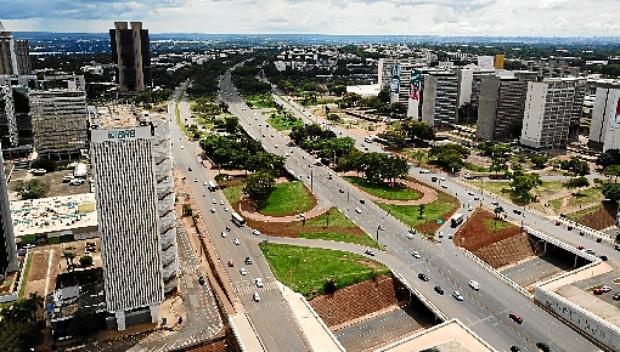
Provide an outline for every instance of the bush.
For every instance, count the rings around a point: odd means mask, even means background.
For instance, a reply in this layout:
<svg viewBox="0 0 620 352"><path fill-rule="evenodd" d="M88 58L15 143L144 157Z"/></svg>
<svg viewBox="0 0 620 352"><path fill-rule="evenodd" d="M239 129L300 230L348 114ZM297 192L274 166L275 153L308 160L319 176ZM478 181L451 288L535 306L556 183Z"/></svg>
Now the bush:
<svg viewBox="0 0 620 352"><path fill-rule="evenodd" d="M79 260L80 264L81 267L84 268L89 267L93 265L93 260L92 256L86 255L85 256L81 256Z"/></svg>
<svg viewBox="0 0 620 352"><path fill-rule="evenodd" d="M49 190L49 186L39 180L35 179L28 181L18 181L16 188L18 193L23 200L43 198Z"/></svg>

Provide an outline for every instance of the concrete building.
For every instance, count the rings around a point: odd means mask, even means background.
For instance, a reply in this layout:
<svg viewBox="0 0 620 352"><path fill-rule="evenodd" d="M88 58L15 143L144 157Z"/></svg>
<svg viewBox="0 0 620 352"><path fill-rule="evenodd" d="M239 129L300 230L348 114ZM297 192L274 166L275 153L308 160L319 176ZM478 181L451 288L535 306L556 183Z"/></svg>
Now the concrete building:
<svg viewBox="0 0 620 352"><path fill-rule="evenodd" d="M100 121L101 129L92 129L91 156L95 177L97 205L101 237L107 310L115 315L118 329L124 329L127 316L139 311L143 313L148 310L152 321L157 321L159 304L163 301L165 293L173 291L177 287L178 253L176 238L172 168L168 122L166 118L152 119L142 117L139 121L115 117L112 122Z"/></svg>
<svg viewBox="0 0 620 352"><path fill-rule="evenodd" d="M10 205L8 197L7 185L7 181L4 169L4 161L2 155L2 147L0 144L0 275L3 275L7 272L18 271L17 251L12 222Z"/></svg>
<svg viewBox="0 0 620 352"><path fill-rule="evenodd" d="M115 28L109 31L111 41L111 45L113 60L116 67L116 81L122 91L144 91L146 87L151 86L151 74L150 43L148 30L142 28L142 22L130 22L131 29L126 22L115 22Z"/></svg>
<svg viewBox="0 0 620 352"><path fill-rule="evenodd" d="M555 78L539 82L528 82L528 90L526 98L523 125L521 137L521 144L537 149L549 149L564 148L568 142L570 128L572 121L578 121L583 100L582 90L585 95L585 79L575 78ZM577 103L579 109L574 108Z"/></svg>
<svg viewBox="0 0 620 352"><path fill-rule="evenodd" d="M7 146L14 147L18 145L18 134L16 116L12 89L8 86L0 86L0 142Z"/></svg>
<svg viewBox="0 0 620 352"><path fill-rule="evenodd" d="M14 40L11 32L5 30L1 22L0 23L0 75L27 75L31 73L31 65L29 55L28 41L24 40Z"/></svg>
<svg viewBox="0 0 620 352"><path fill-rule="evenodd" d="M72 158L80 155L80 151L88 147L88 123L89 119L86 101L86 95L84 91L74 90L51 90L47 91L29 91L30 114L32 119L34 134L34 146L39 155L43 157L58 159Z"/></svg>
<svg viewBox="0 0 620 352"><path fill-rule="evenodd" d="M527 90L527 80L519 77L505 77L491 76L482 80L479 100L478 117L476 138L486 141L510 141L516 137L515 130L519 128L523 120L525 105L525 101Z"/></svg>
<svg viewBox="0 0 620 352"><path fill-rule="evenodd" d="M620 81L614 82L602 82L597 85L595 101L592 111L588 146L595 149L603 150L620 148L620 136L617 135L620 129L618 125L620 124L620 107L619 103L620 97Z"/></svg>
<svg viewBox="0 0 620 352"><path fill-rule="evenodd" d="M449 125L455 123L457 119L458 104L458 79L456 73L449 71L435 71L424 75L424 82L422 102L422 121L434 127L440 127L443 125Z"/></svg>

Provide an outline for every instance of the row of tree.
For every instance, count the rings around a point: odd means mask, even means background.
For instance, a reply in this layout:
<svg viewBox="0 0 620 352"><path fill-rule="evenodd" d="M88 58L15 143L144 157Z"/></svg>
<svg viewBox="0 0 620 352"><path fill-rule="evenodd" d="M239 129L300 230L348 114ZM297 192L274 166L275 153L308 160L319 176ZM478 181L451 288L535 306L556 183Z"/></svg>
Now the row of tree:
<svg viewBox="0 0 620 352"><path fill-rule="evenodd" d="M339 160L338 165L338 169L342 171L355 171L359 173L364 173L365 178L368 182L376 184L383 184L385 180L389 180L391 184L394 184L395 179L403 177L407 175L409 168L406 160L402 158L388 155L389 154L370 152L372 153L364 153L354 150L355 151Z"/></svg>

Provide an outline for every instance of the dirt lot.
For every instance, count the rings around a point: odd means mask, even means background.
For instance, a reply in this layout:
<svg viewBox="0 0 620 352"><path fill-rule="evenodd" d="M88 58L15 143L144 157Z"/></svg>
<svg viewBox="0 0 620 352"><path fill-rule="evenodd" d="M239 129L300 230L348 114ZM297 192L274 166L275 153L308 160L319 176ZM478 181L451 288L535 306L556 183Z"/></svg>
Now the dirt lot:
<svg viewBox="0 0 620 352"><path fill-rule="evenodd" d="M63 196L75 194L90 193L90 185L88 181L85 182L81 185L77 186L73 186L68 183L63 183L62 181L65 176L74 174L72 170L62 170L47 174L43 176L35 176L23 170L18 170L13 173L9 187L10 192L12 192L11 196L11 200L18 200L17 191L16 187L19 180L30 180L37 179L46 184L50 187L49 191L45 197Z"/></svg>
<svg viewBox="0 0 620 352"><path fill-rule="evenodd" d="M496 231L490 231L489 227L483 222L494 221L494 214L486 210L476 210L469 219L454 235L454 242L458 245L465 248L470 251L475 251L481 248L502 240L516 235L521 232L520 228L513 225ZM503 222L499 219L498 222Z"/></svg>
<svg viewBox="0 0 620 352"><path fill-rule="evenodd" d="M381 310L404 301L409 297L406 289L402 288L399 283L390 276L383 276L374 280L370 280L338 290L333 295L325 295L317 297L310 302L310 304L328 326L332 327Z"/></svg>

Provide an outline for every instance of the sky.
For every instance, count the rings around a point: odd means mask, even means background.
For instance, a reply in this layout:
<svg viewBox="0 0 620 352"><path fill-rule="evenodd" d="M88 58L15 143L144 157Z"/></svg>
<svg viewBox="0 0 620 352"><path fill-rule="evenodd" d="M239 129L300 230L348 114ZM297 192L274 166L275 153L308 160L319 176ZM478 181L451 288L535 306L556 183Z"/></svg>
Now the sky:
<svg viewBox="0 0 620 352"><path fill-rule="evenodd" d="M100 0L0 0L0 20L9 31L106 32L116 20L140 21L153 33L211 33L215 34L234 33L287 33L421 35L472 36L620 36L620 0L359 0Z"/></svg>

